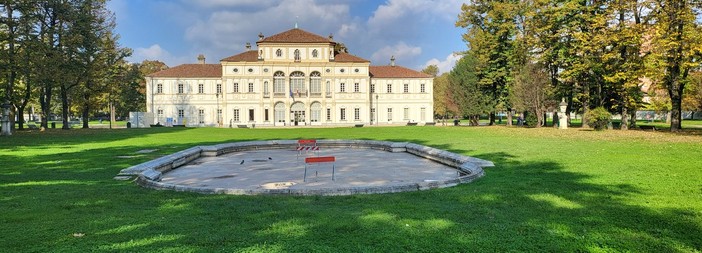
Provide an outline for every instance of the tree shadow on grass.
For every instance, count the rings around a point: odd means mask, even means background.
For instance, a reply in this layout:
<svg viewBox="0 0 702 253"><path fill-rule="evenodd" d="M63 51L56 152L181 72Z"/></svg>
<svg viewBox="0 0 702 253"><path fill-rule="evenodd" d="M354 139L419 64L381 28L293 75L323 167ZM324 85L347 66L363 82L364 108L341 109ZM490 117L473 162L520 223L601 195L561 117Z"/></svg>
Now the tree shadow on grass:
<svg viewBox="0 0 702 253"><path fill-rule="evenodd" d="M629 199L640 197L646 191L630 184L609 185L592 183L592 175L571 172L558 163L550 161L521 162L518 157L503 152L480 154L475 156L496 162L497 168L486 168L486 176L472 183L436 190L390 194L324 197L206 195L145 189L128 182L111 180L117 170L147 157L120 160L114 156L143 148L147 144L27 157L0 155L2 163L12 162L13 166L2 169L0 205L7 207L0 219L2 223L0 247L9 251L69 251L85 249L104 251L175 251L203 250L307 252L312 251L358 252L363 251L424 251L447 252L478 251L614 251L657 252L693 251L702 249L699 213L681 208L652 209L630 203ZM446 145L434 145L463 155L475 152ZM169 152L167 146L155 146ZM421 140L410 140L421 145Z"/></svg>

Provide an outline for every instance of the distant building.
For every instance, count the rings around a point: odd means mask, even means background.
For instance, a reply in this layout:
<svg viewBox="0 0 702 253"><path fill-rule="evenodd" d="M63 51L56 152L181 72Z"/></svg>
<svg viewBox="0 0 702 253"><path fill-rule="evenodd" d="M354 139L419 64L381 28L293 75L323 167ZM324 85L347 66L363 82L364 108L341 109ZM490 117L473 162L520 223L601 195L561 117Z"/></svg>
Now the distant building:
<svg viewBox="0 0 702 253"><path fill-rule="evenodd" d="M388 66L371 66L370 61L347 53L342 44L333 41L333 36L325 37L296 28L268 37L260 34L254 50L247 42L247 51L223 59L217 64L206 64L203 54L198 57L199 64L185 64L154 73L146 77L147 111L154 114L154 124L184 124L188 126L235 126L239 125L274 126L309 125L354 125L358 124L375 125L403 124L407 122L425 123L433 121L433 78L423 73L396 65L393 58Z"/></svg>

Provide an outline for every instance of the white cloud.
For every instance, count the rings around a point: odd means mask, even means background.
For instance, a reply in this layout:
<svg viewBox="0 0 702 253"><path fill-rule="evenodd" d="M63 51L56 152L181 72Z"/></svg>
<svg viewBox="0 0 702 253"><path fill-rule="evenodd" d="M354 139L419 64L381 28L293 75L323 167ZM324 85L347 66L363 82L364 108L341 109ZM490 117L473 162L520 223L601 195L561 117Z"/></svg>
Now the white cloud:
<svg viewBox="0 0 702 253"><path fill-rule="evenodd" d="M190 57L180 56L175 56L168 51L164 49L158 44L154 44L146 48L138 48L134 49L132 56L128 58L128 61L136 63L142 62L144 60L156 60L161 61L172 67L173 66L183 63L194 63L196 60L195 56Z"/></svg>
<svg viewBox="0 0 702 253"><path fill-rule="evenodd" d="M252 11L247 11L231 8L225 8L191 21L185 32L185 39L191 43L193 48L204 49L209 49L214 56L223 58L243 51L246 43L251 43L253 47L258 39L257 35L262 32L266 37L293 28L295 23L299 23L299 28L322 35L336 31L340 26L344 29L353 29L353 27L343 28L343 24L350 20L349 6L344 4L316 3L312 0L302 0L300 1L284 1L277 5ZM299 16L290 14L299 12Z"/></svg>
<svg viewBox="0 0 702 253"><path fill-rule="evenodd" d="M399 65L403 62L407 62L407 60L417 56L422 53L422 48L408 45L404 42L400 42L392 46L386 46L380 49L373 53L371 57L371 61L374 62L374 65L384 65L390 62L390 59L393 55Z"/></svg>
<svg viewBox="0 0 702 253"><path fill-rule="evenodd" d="M430 65L436 65L439 69L439 73L445 73L451 71L455 65L458 60L462 58L462 55L454 53L447 55L447 57L442 61L440 60L435 58L431 59L425 63L421 68L425 68Z"/></svg>

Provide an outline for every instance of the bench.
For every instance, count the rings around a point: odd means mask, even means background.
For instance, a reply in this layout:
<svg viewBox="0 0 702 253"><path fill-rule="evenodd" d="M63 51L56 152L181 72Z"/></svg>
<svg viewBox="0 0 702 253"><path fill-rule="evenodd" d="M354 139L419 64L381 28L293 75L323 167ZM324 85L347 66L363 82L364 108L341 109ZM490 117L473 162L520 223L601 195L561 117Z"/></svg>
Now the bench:
<svg viewBox="0 0 702 253"><path fill-rule="evenodd" d="M237 128L248 128L248 126L244 124L241 124L237 125Z"/></svg>
<svg viewBox="0 0 702 253"><path fill-rule="evenodd" d="M303 182L306 182L306 178L307 170L309 164L320 163L327 163L331 162L332 164L332 181L335 181L335 157L333 156L329 156L325 157L311 157L305 158L305 169L304 173Z"/></svg>
<svg viewBox="0 0 702 253"><path fill-rule="evenodd" d="M36 125L32 124L28 124L27 127L31 130L37 130L39 129Z"/></svg>
<svg viewBox="0 0 702 253"><path fill-rule="evenodd" d="M365 125L363 124L355 124L354 127L362 127Z"/></svg>
<svg viewBox="0 0 702 253"><path fill-rule="evenodd" d="M433 126L437 123L433 122L427 122L426 121L425 126Z"/></svg>
<svg viewBox="0 0 702 253"><path fill-rule="evenodd" d="M417 124L417 122L409 122L408 121L407 126L416 126Z"/></svg>
<svg viewBox="0 0 702 253"><path fill-rule="evenodd" d="M640 128L638 129L645 130L651 130L655 131L658 129L654 126L644 125L642 125L638 127Z"/></svg>

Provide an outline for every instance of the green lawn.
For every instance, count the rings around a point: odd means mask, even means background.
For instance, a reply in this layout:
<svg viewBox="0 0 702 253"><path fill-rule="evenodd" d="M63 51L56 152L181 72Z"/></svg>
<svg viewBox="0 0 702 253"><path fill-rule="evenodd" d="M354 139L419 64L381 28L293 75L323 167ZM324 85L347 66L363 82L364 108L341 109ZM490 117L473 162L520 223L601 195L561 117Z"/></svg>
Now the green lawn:
<svg viewBox="0 0 702 253"><path fill-rule="evenodd" d="M0 137L0 252L86 252L90 251L129 252L237 251L248 252L481 252L529 251L534 252L702 252L702 135L698 132L681 134L645 131L604 131L509 128L501 127L397 127L262 129L171 128L135 129L79 129L18 132L11 137ZM144 189L131 182L112 179L121 169L192 146L247 140L299 138L372 139L415 142L493 161L497 167L486 169L486 176L472 183L439 190L391 194L330 197L254 196L211 195ZM139 149L155 149L159 151L149 154L136 154Z"/></svg>

